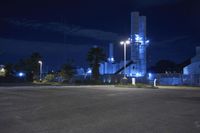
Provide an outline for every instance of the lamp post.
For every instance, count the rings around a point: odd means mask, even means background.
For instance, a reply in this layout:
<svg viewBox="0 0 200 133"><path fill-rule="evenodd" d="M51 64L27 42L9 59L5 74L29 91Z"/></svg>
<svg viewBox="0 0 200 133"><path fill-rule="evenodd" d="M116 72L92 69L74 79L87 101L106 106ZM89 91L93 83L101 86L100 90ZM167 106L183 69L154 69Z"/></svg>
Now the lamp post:
<svg viewBox="0 0 200 133"><path fill-rule="evenodd" d="M121 41L120 44L123 45L124 45L124 79L126 79L126 45L129 45L130 44L130 40L129 39L125 41Z"/></svg>
<svg viewBox="0 0 200 133"><path fill-rule="evenodd" d="M37 62L40 64L40 81L42 81L42 61L41 60Z"/></svg>

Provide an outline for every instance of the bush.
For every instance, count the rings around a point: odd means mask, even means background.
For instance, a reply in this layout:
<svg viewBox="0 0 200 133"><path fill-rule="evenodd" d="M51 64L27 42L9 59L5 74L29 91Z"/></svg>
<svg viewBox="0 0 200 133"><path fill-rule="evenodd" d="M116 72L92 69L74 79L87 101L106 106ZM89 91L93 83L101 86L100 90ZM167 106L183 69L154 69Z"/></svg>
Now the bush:
<svg viewBox="0 0 200 133"><path fill-rule="evenodd" d="M45 82L53 82L55 78L55 75L53 74L49 74L45 76L44 81Z"/></svg>
<svg viewBox="0 0 200 133"><path fill-rule="evenodd" d="M141 83L136 83L135 87L136 86L138 88L144 88L148 85Z"/></svg>

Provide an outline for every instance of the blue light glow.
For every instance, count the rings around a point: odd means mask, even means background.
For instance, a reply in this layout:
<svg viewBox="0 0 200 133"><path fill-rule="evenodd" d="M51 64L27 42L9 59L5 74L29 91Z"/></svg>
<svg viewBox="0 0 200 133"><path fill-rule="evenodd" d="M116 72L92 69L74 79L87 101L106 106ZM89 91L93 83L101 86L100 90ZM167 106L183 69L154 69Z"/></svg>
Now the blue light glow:
<svg viewBox="0 0 200 133"><path fill-rule="evenodd" d="M87 74L91 74L92 72L92 71L89 67L87 70Z"/></svg>
<svg viewBox="0 0 200 133"><path fill-rule="evenodd" d="M148 79L151 80L155 77L154 76L152 73L148 73Z"/></svg>
<svg viewBox="0 0 200 133"><path fill-rule="evenodd" d="M110 62L114 62L114 58L108 58L109 63Z"/></svg>
<svg viewBox="0 0 200 133"><path fill-rule="evenodd" d="M25 73L21 72L20 72L16 75L19 77L24 77L25 75Z"/></svg>
<svg viewBox="0 0 200 133"><path fill-rule="evenodd" d="M141 77L142 75L142 74L137 72L136 75L136 77Z"/></svg>
<svg viewBox="0 0 200 133"><path fill-rule="evenodd" d="M121 41L120 44L123 45L124 43L124 41Z"/></svg>
<svg viewBox="0 0 200 133"><path fill-rule="evenodd" d="M6 71L4 70L6 69L2 68L1 67L0 72L4 73Z"/></svg>
<svg viewBox="0 0 200 133"><path fill-rule="evenodd" d="M126 44L130 44L130 41L128 40L127 39Z"/></svg>
<svg viewBox="0 0 200 133"><path fill-rule="evenodd" d="M151 42L148 40L146 40L145 43L148 44Z"/></svg>
<svg viewBox="0 0 200 133"><path fill-rule="evenodd" d="M140 43L143 44L143 38L141 37L137 34L135 34L135 41L136 43Z"/></svg>
<svg viewBox="0 0 200 133"><path fill-rule="evenodd" d="M150 73L148 73L148 76L151 77L153 75Z"/></svg>

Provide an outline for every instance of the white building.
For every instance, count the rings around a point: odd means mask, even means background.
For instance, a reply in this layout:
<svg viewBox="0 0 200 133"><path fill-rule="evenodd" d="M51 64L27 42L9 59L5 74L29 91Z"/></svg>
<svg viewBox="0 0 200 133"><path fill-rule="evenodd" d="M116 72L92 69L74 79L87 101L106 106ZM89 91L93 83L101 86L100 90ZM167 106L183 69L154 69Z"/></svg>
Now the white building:
<svg viewBox="0 0 200 133"><path fill-rule="evenodd" d="M131 15L131 31L129 41L130 39L130 48L127 48L126 51L130 51L130 59L127 59L125 65L126 63L125 72L124 69L124 60L117 62L114 59L114 57L113 52L114 54L113 48L113 44L110 44L109 47L109 56L107 62L102 62L100 65L100 73L101 75L108 74L124 74L124 72L127 77L140 77L145 76L146 72L147 63L146 58L146 49L149 43L146 36L146 17L144 16L140 16L139 12L132 12Z"/></svg>
<svg viewBox="0 0 200 133"><path fill-rule="evenodd" d="M200 74L200 47L196 47L196 56L191 59L191 64L185 67L184 66L183 73L185 75L193 75Z"/></svg>
<svg viewBox="0 0 200 133"><path fill-rule="evenodd" d="M4 65L0 65L0 77L4 77L6 73L5 66Z"/></svg>

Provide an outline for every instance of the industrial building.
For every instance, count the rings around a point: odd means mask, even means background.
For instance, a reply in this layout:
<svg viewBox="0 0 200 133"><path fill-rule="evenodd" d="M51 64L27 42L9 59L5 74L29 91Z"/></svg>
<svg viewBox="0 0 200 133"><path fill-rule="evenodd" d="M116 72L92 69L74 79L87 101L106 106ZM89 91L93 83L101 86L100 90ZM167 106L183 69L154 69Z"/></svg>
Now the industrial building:
<svg viewBox="0 0 200 133"><path fill-rule="evenodd" d="M130 51L131 55L130 54L130 59L127 59L126 61L123 60L119 62L116 62L114 58L114 53L113 49L114 45L111 43L110 42L109 49L109 56L107 61L100 64L100 73L101 75L112 74L125 74L127 78L128 77L141 77L145 76L147 67L146 54L146 50L149 43L146 36L146 16L141 16L140 17L139 12L132 12L131 15L131 30L129 39L130 43L130 47L131 47ZM125 61L125 65L124 64Z"/></svg>
<svg viewBox="0 0 200 133"><path fill-rule="evenodd" d="M191 64L187 65L189 66L184 67L183 72L184 75L195 75L200 74L200 47L196 47L196 56L191 59Z"/></svg>
<svg viewBox="0 0 200 133"><path fill-rule="evenodd" d="M183 68L183 80L184 84L189 85L191 85L200 86L200 47L196 47L196 56L194 56L191 60L191 64L190 64L187 66Z"/></svg>

